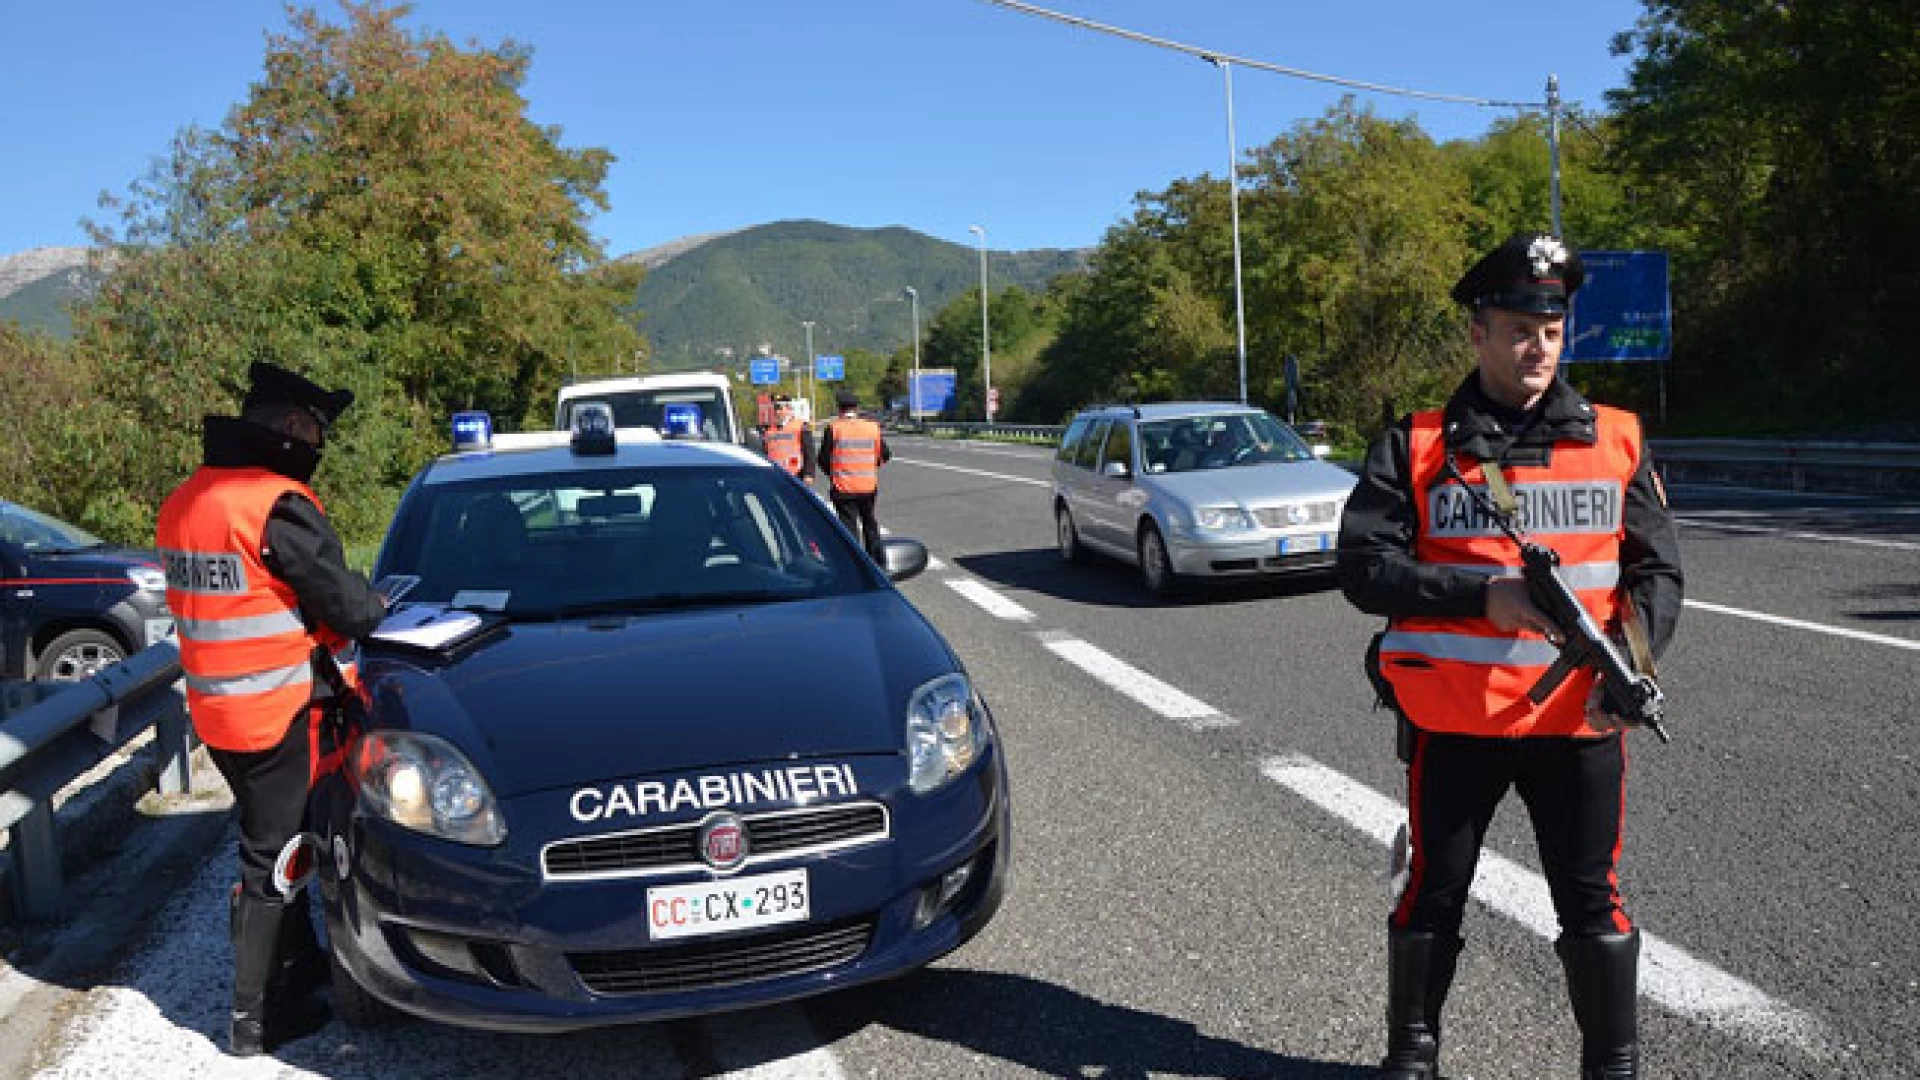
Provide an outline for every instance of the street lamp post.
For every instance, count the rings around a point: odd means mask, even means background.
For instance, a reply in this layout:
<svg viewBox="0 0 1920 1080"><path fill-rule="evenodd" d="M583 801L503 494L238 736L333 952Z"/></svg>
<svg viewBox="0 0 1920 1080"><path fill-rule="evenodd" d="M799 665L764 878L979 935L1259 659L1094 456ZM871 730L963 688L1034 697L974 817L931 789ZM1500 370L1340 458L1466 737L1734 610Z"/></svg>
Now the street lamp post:
<svg viewBox="0 0 1920 1080"><path fill-rule="evenodd" d="M991 357L988 312L988 288L986 231L981 225L968 225L968 230L978 236L980 257L982 336L984 396L983 409L988 424L993 421L994 414L991 375Z"/></svg>
<svg viewBox="0 0 1920 1080"><path fill-rule="evenodd" d="M813 344L812 333L815 322L810 320L802 320L801 325L805 328L806 342L805 350L806 354L806 394L809 406L808 415L813 416L815 395L813 382L816 366L813 353Z"/></svg>
<svg viewBox="0 0 1920 1080"><path fill-rule="evenodd" d="M1237 171L1237 139L1235 130L1231 73L1231 64L1223 58L1208 56L1208 60L1218 66L1223 72L1229 149L1228 169L1226 178L1229 184L1238 356L1239 402L1244 405L1248 400L1246 335L1242 281L1242 264Z"/></svg>
<svg viewBox="0 0 1920 1080"><path fill-rule="evenodd" d="M913 286L904 287L904 293L911 303L911 315L913 354L913 374L909 389L909 419L918 419L920 411L920 333L918 327L918 292Z"/></svg>

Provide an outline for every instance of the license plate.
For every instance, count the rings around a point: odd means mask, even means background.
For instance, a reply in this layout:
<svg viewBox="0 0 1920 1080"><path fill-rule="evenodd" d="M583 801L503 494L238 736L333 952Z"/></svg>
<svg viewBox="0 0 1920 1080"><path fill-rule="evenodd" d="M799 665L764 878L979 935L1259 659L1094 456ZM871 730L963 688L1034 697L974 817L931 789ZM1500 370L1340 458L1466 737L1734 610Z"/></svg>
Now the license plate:
<svg viewBox="0 0 1920 1080"><path fill-rule="evenodd" d="M1281 537L1278 542L1278 554L1283 555L1331 550L1333 537L1330 533L1305 535Z"/></svg>
<svg viewBox="0 0 1920 1080"><path fill-rule="evenodd" d="M145 644L151 645L173 636L175 632L174 620L170 618L145 619Z"/></svg>
<svg viewBox="0 0 1920 1080"><path fill-rule="evenodd" d="M651 940L664 940L691 937L804 921L810 917L810 892L806 869L798 869L719 881L648 888L647 893L647 914Z"/></svg>

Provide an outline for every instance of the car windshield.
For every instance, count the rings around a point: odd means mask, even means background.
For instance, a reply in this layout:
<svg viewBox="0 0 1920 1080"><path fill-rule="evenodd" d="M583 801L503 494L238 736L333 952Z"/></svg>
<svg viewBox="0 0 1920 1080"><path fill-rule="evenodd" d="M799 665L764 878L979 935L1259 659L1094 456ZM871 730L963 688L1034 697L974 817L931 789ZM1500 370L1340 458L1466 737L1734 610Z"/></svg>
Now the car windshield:
<svg viewBox="0 0 1920 1080"><path fill-rule="evenodd" d="M1314 454L1290 428L1266 412L1213 414L1143 422L1139 424L1142 468L1149 474L1174 473L1311 460Z"/></svg>
<svg viewBox="0 0 1920 1080"><path fill-rule="evenodd" d="M584 401L603 401L613 409L615 427L649 427L666 432L669 419L690 418L692 429L709 441L734 441L735 435L729 425L727 408L721 398L722 391L713 388L689 387L690 388L596 393L568 400L559 427L566 428L571 422L572 409Z"/></svg>
<svg viewBox="0 0 1920 1080"><path fill-rule="evenodd" d="M779 602L855 592L874 587L876 581L821 503L775 470L763 467L673 467L513 476L422 486L405 499L376 565L376 575L409 584L403 599L501 612L513 618L543 619L727 604Z"/></svg>
<svg viewBox="0 0 1920 1080"><path fill-rule="evenodd" d="M105 546L103 541L80 528L12 503L0 502L0 541L31 552L54 553L87 550Z"/></svg>

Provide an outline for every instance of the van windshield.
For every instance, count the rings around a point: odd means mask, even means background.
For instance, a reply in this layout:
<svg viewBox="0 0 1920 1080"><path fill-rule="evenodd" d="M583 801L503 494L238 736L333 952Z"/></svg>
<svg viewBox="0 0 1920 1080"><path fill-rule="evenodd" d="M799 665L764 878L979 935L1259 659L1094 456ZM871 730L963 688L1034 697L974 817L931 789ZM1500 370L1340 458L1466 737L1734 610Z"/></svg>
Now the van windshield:
<svg viewBox="0 0 1920 1080"><path fill-rule="evenodd" d="M729 412L721 390L702 387L674 388L582 394L563 403L556 428L564 430L570 427L573 409L584 401L601 401L611 406L616 427L651 427L667 433L670 416L677 423L685 423L689 417L694 429L702 437L711 441L732 442L739 441L729 422Z"/></svg>

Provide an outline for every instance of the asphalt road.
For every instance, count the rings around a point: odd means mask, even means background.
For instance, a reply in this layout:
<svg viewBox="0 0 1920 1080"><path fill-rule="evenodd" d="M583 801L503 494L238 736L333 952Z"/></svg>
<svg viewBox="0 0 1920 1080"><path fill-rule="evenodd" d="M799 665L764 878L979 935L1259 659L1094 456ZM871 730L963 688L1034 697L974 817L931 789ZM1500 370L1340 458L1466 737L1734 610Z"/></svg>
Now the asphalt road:
<svg viewBox="0 0 1920 1080"><path fill-rule="evenodd" d="M1010 755L1015 805L1015 880L1003 911L978 940L917 977L793 1006L672 1024L555 1037L497 1036L414 1023L361 1032L337 1025L268 1059L240 1062L221 1056L227 975L221 893L232 877L231 834L159 914L139 951L83 999L41 1053L37 1076L851 1076L1368 1077L1382 1045L1386 845L1405 784L1358 662L1377 621L1354 612L1325 581L1205 590L1172 603L1153 602L1119 564L1067 567L1054 555L1044 450L902 439L883 480L882 523L927 543L938 565L902 587L958 650L993 708ZM1634 733L1622 894L1649 939L1642 974L1645 1076L1913 1077L1920 1038L1920 765L1920 507L1684 487L1671 493L1682 523L1690 606L1663 666L1673 744ZM1446 1075L1475 1078L1572 1076L1577 1048L1525 812L1510 799L1497 818L1465 930L1469 943L1447 1011Z"/></svg>

